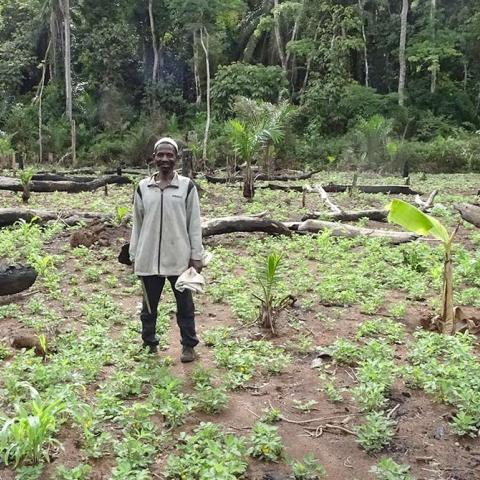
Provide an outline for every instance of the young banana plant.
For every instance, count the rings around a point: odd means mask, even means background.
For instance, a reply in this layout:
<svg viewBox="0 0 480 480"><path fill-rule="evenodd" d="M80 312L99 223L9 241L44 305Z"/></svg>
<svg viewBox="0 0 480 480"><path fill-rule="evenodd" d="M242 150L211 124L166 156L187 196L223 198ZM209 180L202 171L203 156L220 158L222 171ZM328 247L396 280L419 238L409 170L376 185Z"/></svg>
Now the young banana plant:
<svg viewBox="0 0 480 480"><path fill-rule="evenodd" d="M398 199L394 199L386 208L389 210L388 221L399 225L415 234L424 236L431 235L442 242L444 249L444 266L442 296L442 309L440 317L440 329L443 334L451 334L455 333L455 315L453 303L453 276L452 245L453 239L458 229L458 227L451 233L436 219L418 209L410 204Z"/></svg>

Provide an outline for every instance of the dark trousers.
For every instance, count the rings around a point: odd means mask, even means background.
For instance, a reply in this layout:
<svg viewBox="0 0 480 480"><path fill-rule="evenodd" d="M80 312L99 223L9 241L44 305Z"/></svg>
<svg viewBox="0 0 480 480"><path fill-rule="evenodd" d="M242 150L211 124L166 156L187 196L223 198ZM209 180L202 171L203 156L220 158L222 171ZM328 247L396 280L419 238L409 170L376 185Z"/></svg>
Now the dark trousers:
<svg viewBox="0 0 480 480"><path fill-rule="evenodd" d="M144 289L144 294L143 305L140 317L142 324L142 338L145 345L152 346L160 344L155 334L157 318L157 310L161 294L165 283L166 277L156 276L143 276L139 279L143 281ZM194 347L200 342L196 336L194 316L194 305L191 291L185 290L182 292L177 291L174 286L178 276L170 276L168 278L175 296L177 307L177 323L180 329L181 339L181 344L185 346Z"/></svg>

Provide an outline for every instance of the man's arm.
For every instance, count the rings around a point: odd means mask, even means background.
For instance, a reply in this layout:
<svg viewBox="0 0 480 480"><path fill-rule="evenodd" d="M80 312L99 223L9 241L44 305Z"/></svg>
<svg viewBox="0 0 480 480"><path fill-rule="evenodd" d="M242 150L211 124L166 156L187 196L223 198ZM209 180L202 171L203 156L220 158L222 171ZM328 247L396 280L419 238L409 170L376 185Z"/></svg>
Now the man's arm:
<svg viewBox="0 0 480 480"><path fill-rule="evenodd" d="M140 186L138 186L136 190L134 198L133 217L133 224L130 242L129 253L131 262L135 262L136 251L138 240L143 223L144 211L142 196Z"/></svg>
<svg viewBox="0 0 480 480"><path fill-rule="evenodd" d="M202 232L200 212L200 206L198 194L196 187L194 186L188 194L186 205L187 221L187 227L191 249L190 260L190 264L199 272L201 271L202 267L203 247L202 242Z"/></svg>

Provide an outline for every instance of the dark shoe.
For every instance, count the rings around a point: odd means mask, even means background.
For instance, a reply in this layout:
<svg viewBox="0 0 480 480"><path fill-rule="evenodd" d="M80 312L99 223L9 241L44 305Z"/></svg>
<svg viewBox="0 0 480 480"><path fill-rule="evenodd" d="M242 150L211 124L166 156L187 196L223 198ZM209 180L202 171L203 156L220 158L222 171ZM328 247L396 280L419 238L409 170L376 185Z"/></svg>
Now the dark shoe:
<svg viewBox="0 0 480 480"><path fill-rule="evenodd" d="M145 344L144 343L143 348L147 349L148 353L152 354L156 354L158 351L158 347L157 345L153 345Z"/></svg>
<svg viewBox="0 0 480 480"><path fill-rule="evenodd" d="M182 351L181 357L180 359L182 363L187 363L192 362L194 361L196 357L195 352L193 347L185 346L183 346Z"/></svg>

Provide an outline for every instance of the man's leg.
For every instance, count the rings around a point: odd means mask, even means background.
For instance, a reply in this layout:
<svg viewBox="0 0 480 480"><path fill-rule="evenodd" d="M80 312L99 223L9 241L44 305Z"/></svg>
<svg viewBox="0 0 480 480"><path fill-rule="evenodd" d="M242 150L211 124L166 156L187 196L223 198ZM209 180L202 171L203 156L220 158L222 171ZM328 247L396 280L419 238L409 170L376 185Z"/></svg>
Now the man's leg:
<svg viewBox="0 0 480 480"><path fill-rule="evenodd" d="M195 313L192 292L186 289L182 292L177 291L175 288L175 283L178 278L176 275L172 277L168 277L170 282L176 299L177 309L177 323L180 329L181 337L181 344L185 347L195 347L199 342L199 341L196 335L195 322Z"/></svg>
<svg viewBox="0 0 480 480"><path fill-rule="evenodd" d="M157 316L157 309L160 298L165 282L165 278L158 276L143 276L139 278L143 283L143 290L144 294L142 310L140 317L142 324L142 338L144 345L152 347L157 346L159 342L155 335Z"/></svg>

